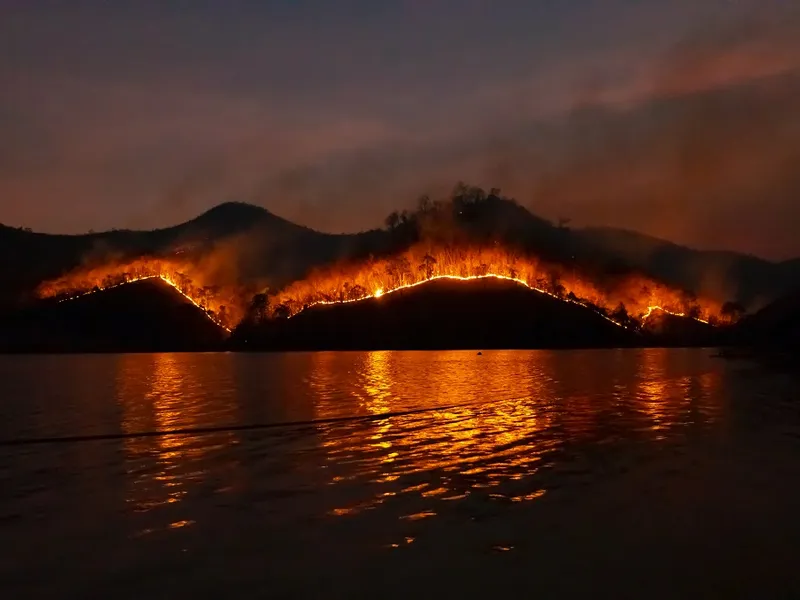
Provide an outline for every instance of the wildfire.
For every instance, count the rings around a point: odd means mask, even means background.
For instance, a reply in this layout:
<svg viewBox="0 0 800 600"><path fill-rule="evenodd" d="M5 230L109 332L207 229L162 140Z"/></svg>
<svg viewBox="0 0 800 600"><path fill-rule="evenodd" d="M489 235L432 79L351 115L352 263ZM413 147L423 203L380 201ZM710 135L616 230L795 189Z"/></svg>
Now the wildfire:
<svg viewBox="0 0 800 600"><path fill-rule="evenodd" d="M43 298L58 297L60 303L84 296L141 281L159 279L170 286L179 293L189 302L201 310L206 317L227 332L240 320L244 312L241 306L241 299L235 291L218 286L201 286L185 273L191 272L191 266L172 262L146 258L123 264L113 264L88 269L78 270L53 281L46 282L39 286L38 295Z"/></svg>
<svg viewBox="0 0 800 600"><path fill-rule="evenodd" d="M385 291L381 288L376 289L373 293L357 298L335 301L330 301L320 300L306 305L303 310L319 305L327 305L358 302L373 298L379 298L383 296L403 290L413 288L429 282L439 280L472 281L486 279L491 279L511 281L524 286L529 289L563 301L573 303L588 308L592 308L591 306L577 299L565 298L561 298L545 290L534 287L530 285L524 280L497 274L489 273L484 275L466 276L444 275L437 275L424 280L396 287ZM620 327L624 327L625 325L599 312L602 317Z"/></svg>
<svg viewBox="0 0 800 600"><path fill-rule="evenodd" d="M687 314L682 312L678 313L671 311L660 306L649 306L645 314L641 318L642 322L646 321L653 313L660 312L673 316L686 318L687 317L692 318L697 321L704 324L711 324L708 320L703 319L699 317L687 315Z"/></svg>
<svg viewBox="0 0 800 600"><path fill-rule="evenodd" d="M593 282L573 269L551 265L497 246L483 248L439 247L422 244L391 258L369 260L361 264L341 265L314 273L306 279L292 284L270 298L272 312L291 317L312 306L356 302L383 296L439 279L466 281L488 278L512 281L539 293L591 309L615 324L631 328L638 328L656 311L697 320L706 324L719 317L721 305L713 301L696 298L650 279L638 276L610 279L603 284Z"/></svg>
<svg viewBox="0 0 800 600"><path fill-rule="evenodd" d="M435 280L469 281L490 278L514 282L536 292L590 309L616 325L637 330L657 311L713 324L720 320L721 304L705 299L700 299L647 278L637 276L615 277L590 277L572 268L549 264L496 245L484 247L437 246L428 244L419 244L398 255L351 264L342 264L314 272L308 278L293 283L269 297L259 310L264 317L282 316L291 317L312 306L357 302L381 297ZM148 279L160 279L180 293L216 324L228 331L241 321L251 303L252 294L237 286L203 285L210 278L192 263L173 258L167 259L144 258L134 261L80 269L55 280L43 283L38 290L40 297L59 297L62 301Z"/></svg>

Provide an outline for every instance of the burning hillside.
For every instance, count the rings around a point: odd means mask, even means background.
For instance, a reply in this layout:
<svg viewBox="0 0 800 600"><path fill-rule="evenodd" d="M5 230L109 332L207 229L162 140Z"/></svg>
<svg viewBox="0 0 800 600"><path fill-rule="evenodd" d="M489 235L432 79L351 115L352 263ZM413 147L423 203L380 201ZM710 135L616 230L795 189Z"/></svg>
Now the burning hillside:
<svg viewBox="0 0 800 600"><path fill-rule="evenodd" d="M254 309L263 311L263 316L292 316L314 305L355 302L385 295L433 280L444 279L467 281L484 278L510 280L548 296L589 308L622 326L638 327L655 312L663 312L707 322L721 322L721 305L668 287L650 279L637 276L598 276L596 281L581 273L577 266L572 268L546 263L499 246L481 247L418 244L405 252L388 258L372 259L362 263L339 266L315 272L306 279L291 284Z"/></svg>
<svg viewBox="0 0 800 600"><path fill-rule="evenodd" d="M274 294L253 296L252 290L240 286L206 285L207 276L191 262L172 259L141 259L125 263L116 263L78 270L41 285L38 290L40 297L55 297L65 300L146 279L158 278L172 286L220 326L230 330L243 320L248 311L251 320L291 317L314 305L357 302L407 289L429 281L442 279L465 281L487 278L512 281L545 295L590 309L618 325L637 330L653 313L662 312L712 323L725 321L719 304L665 286L651 279L638 276L592 276L581 273L577 266L571 268L546 263L498 245L480 247L422 243L394 256L338 265L315 271L305 279L293 283Z"/></svg>
<svg viewBox="0 0 800 600"><path fill-rule="evenodd" d="M215 350L223 347L228 335L203 312L198 310L159 278L152 277L111 288L101 294L86 294L69 302L44 302L30 306L26 309L0 317L0 351L25 352L97 352L182 351Z"/></svg>
<svg viewBox="0 0 800 600"><path fill-rule="evenodd" d="M249 294L244 290L233 286L205 285L205 275L191 262L172 259L160 259L143 258L123 263L113 263L75 270L57 279L42 283L37 291L40 298L58 298L63 301L148 279L159 279L172 287L205 313L207 317L225 329L230 331L244 316L244 306L243 299Z"/></svg>
<svg viewBox="0 0 800 600"><path fill-rule="evenodd" d="M235 331L232 339L233 347L242 350L390 350L467 349L594 348L626 347L650 343L649 337L619 326L597 312L538 293L515 281L491 277L463 280L456 278L439 277L361 301L315 305L288 319L276 319L261 327L241 327Z"/></svg>

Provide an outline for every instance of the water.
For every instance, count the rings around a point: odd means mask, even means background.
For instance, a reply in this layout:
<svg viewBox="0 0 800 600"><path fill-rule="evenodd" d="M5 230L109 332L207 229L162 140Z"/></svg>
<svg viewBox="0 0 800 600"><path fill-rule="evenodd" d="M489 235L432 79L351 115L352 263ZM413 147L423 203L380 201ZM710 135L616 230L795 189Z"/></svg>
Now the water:
<svg viewBox="0 0 800 600"><path fill-rule="evenodd" d="M709 350L615 350L575 352L425 352L318 353L275 355L190 354L0 357L0 440L16 443L0 445L0 593L5 597L272 597L483 597L500 594L557 596L611 594L620 597L798 595L800 588L793 563L800 547L798 382L792 375L761 372L756 366L713 359ZM56 437L52 444L26 443Z"/></svg>

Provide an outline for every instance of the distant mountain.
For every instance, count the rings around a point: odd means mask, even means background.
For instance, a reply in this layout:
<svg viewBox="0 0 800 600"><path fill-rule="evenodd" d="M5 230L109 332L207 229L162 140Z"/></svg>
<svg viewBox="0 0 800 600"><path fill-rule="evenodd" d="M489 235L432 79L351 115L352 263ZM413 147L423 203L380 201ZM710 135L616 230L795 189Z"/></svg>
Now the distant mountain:
<svg viewBox="0 0 800 600"><path fill-rule="evenodd" d="M700 251L642 234L625 230L609 228L585 228L572 232L582 245L592 251L612 256L665 282L720 300L735 300L748 307L758 307L783 294L800 283L800 259L781 262L772 262L754 256L725 251Z"/></svg>
<svg viewBox="0 0 800 600"><path fill-rule="evenodd" d="M0 268L0 307L24 306L39 283L82 265L147 256L189 255L215 258L219 272L226 271L235 282L264 281L274 289L305 275L310 269L339 261L386 254L404 248L429 234L445 240L467 237L482 242L505 242L547 260L600 272L636 270L661 281L723 301L735 299L750 307L760 306L792 289L800 279L800 260L777 263L731 252L702 252L630 231L604 228L571 229L550 223L493 190L488 196L478 189L481 201L475 202L476 189L463 188L452 200L453 215L446 223L427 221L424 206L409 216L404 214L391 229L349 234L324 234L285 220L260 207L234 202L222 204L185 223L152 231L117 230L81 235L49 235L0 226L0 251L7 259Z"/></svg>

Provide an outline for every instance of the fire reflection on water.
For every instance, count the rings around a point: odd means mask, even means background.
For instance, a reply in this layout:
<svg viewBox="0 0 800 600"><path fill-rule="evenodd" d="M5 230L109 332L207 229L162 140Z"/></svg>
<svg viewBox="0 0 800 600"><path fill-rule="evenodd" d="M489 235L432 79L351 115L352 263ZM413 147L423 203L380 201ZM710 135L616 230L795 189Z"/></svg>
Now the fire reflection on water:
<svg viewBox="0 0 800 600"><path fill-rule="evenodd" d="M630 355L622 355L619 361L578 353L527 352L493 352L480 356L465 352L417 353L377 352L359 354L353 365L351 395L365 415L393 415L370 422L339 423L318 428L332 485L350 489L349 502L331 512L335 515L349 515L390 503L403 494L404 505L418 508L402 517L413 520L433 516L449 501L478 495L506 502L520 502L537 499L546 493L549 470L564 467L565 457L591 452L591 448L634 428L644 444L663 443L681 427L703 418L713 420L714 414L698 415L692 412L692 393L709 401L716 383L704 373L686 376L687 364L674 369L685 376L673 377L667 350L642 350L636 373L630 373ZM342 364L321 355L313 366L317 392L337 388ZM331 402L319 397L317 419L334 416L338 402ZM591 363L606 367L601 374L586 371Z"/></svg>
<svg viewBox="0 0 800 600"><path fill-rule="evenodd" d="M138 434L150 432L163 432L224 424L228 410L215 401L215 396L204 389L202 365L186 360L187 355L167 354L125 355L120 357L117 381L118 401L122 409L122 431L127 434ZM232 432L222 431L201 435L171 435L135 436L124 439L128 485L127 504L135 512L146 512L180 503L193 487L204 482L205 474L203 466L209 455L238 442ZM192 524L190 520L178 519L165 524L170 528L177 528Z"/></svg>
<svg viewBox="0 0 800 600"><path fill-rule="evenodd" d="M117 384L123 432L130 434L178 429L213 428L199 435L161 435L124 438L128 508L164 529L192 525L192 501L220 493L253 493L271 507L286 497L288 510L306 510L294 503L299 496L314 504L314 514L351 515L380 507L409 525L435 518L452 510L481 510L489 503L522 503L538 499L558 487L581 482L619 467L609 453L623 447L622 461L639 460L638 446L659 449L720 417L720 375L695 351L656 350L575 352L414 352L313 353L264 358L217 355L136 355L119 357ZM294 421L296 425L236 433L225 428L255 422Z"/></svg>

